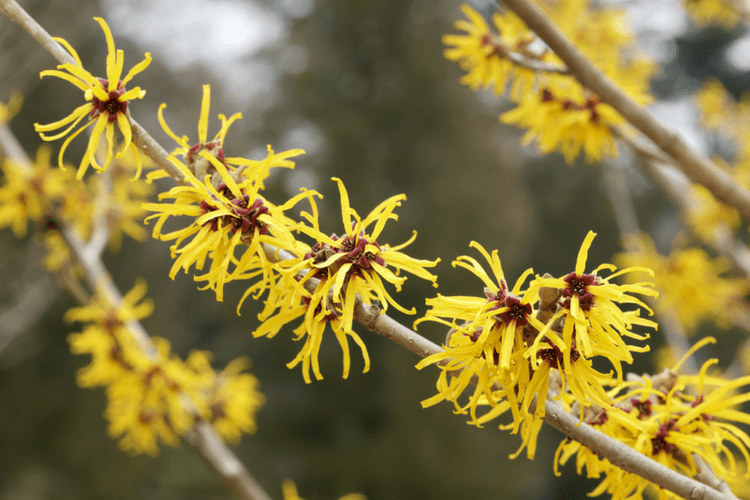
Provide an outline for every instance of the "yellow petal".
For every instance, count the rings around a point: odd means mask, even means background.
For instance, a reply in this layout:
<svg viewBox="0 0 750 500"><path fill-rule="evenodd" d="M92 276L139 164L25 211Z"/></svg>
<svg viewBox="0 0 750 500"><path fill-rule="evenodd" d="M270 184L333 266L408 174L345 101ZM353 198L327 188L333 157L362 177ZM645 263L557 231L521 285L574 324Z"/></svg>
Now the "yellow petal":
<svg viewBox="0 0 750 500"><path fill-rule="evenodd" d="M207 139L207 134L210 105L210 85L203 85L203 91L198 131L199 136L198 139L200 143L206 143Z"/></svg>
<svg viewBox="0 0 750 500"><path fill-rule="evenodd" d="M83 117L87 115L92 108L91 104L87 103L78 107L69 115L63 119L46 125L35 124L35 130L39 132L43 140L49 141L56 140L69 133L80 121ZM64 126L72 121L74 122L64 131L53 136L46 136L41 132L45 132L58 129Z"/></svg>
<svg viewBox="0 0 750 500"><path fill-rule="evenodd" d="M120 130L123 135L124 143L121 151L118 153L117 158L123 157L129 147L130 147L132 138L132 131L127 116L123 113L117 113L117 123Z"/></svg>
<svg viewBox="0 0 750 500"><path fill-rule="evenodd" d="M131 68L124 79L122 79L122 86L126 85L135 75L141 72L147 68L152 60L151 55L148 51L145 55L145 59L139 63L135 66Z"/></svg>

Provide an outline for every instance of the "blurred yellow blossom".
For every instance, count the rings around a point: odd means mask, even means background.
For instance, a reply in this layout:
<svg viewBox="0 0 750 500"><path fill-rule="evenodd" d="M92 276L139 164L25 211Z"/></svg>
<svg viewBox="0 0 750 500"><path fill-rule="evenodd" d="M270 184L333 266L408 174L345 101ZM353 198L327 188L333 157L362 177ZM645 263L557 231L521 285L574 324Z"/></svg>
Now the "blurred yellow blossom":
<svg viewBox="0 0 750 500"><path fill-rule="evenodd" d="M676 314L684 328L691 334L702 321L711 321L719 326L726 327L730 324L726 321L732 317L732 311L741 310L745 297L749 290L746 280L721 276L729 270L728 262L720 258L712 258L700 247L675 248L668 257L659 254L650 238L645 234L630 235L624 243L629 252L617 255L615 260L625 266L639 264L653 270L655 274L653 279L660 294L659 300L655 304L657 310L670 311ZM720 303L724 307L716 307Z"/></svg>
<svg viewBox="0 0 750 500"><path fill-rule="evenodd" d="M536 35L511 11L496 13L492 17L497 33L493 32L482 16L468 5L464 3L460 8L469 20L460 20L455 23L456 28L467 33L463 35L445 35L442 42L449 47L444 52L446 59L458 62L461 68L468 72L459 81L474 90L491 87L495 94L503 95L509 82L513 82L510 94L513 100L517 100L523 95L531 91L535 78L535 71L515 64L502 54L506 50L532 60L542 62L558 61L548 50L533 51Z"/></svg>
<svg viewBox="0 0 750 500"><path fill-rule="evenodd" d="M587 162L596 162L618 154L611 128L624 128L626 122L617 112L567 74L560 60L544 46L538 38L511 12L494 13L493 20L498 33L494 33L481 15L466 4L461 8L469 20L456 22L456 28L465 31L466 35L446 35L443 40L449 47L445 52L446 58L457 61L467 73L460 81L474 89L492 87L496 94L503 95L509 81L513 81L509 98L519 105L499 117L503 123L517 125L528 130L522 140L525 145L536 140L542 153L560 151L569 164L583 151ZM651 100L648 81L656 66L635 48L635 37L628 28L624 12L612 9L591 9L586 0L569 0L545 5L548 15L583 53L637 102L643 105Z"/></svg>
<svg viewBox="0 0 750 500"><path fill-rule="evenodd" d="M11 94L7 104L0 102L0 123L8 123L17 114L21 107L23 102L23 96L20 91L14 90Z"/></svg>
<svg viewBox="0 0 750 500"><path fill-rule="evenodd" d="M742 18L747 15L747 5L741 1L736 2L724 0L684 0L684 4L685 8L696 25L703 27L709 24L715 23L720 25L727 29L733 29ZM744 5L745 13L738 9Z"/></svg>
<svg viewBox="0 0 750 500"><path fill-rule="evenodd" d="M257 380L249 374L241 373L247 366L247 361L241 358L230 363L224 371L218 374L209 366L210 354L199 351L193 352L186 363L171 353L169 343L164 339L152 338L153 346L145 339L134 336L127 323L148 317L153 312L153 301L143 298L146 291L145 281L139 280L116 307L101 295L95 295L88 306L70 309L65 316L65 320L85 323L83 330L68 337L73 354L91 354L91 363L79 371L78 384L82 387L106 386L107 404L105 414L109 422L109 434L120 441L120 447L132 454L158 455L160 441L173 446L179 444L179 436L192 427L196 419L202 418L213 424L219 433L231 442L238 442L241 433L255 432L255 413L265 400L257 389Z"/></svg>
<svg viewBox="0 0 750 500"><path fill-rule="evenodd" d="M295 483L290 479L285 479L282 483L282 490L283 500L304 500L299 496ZM356 493L352 493L342 496L337 500L368 500L364 495Z"/></svg>
<svg viewBox="0 0 750 500"><path fill-rule="evenodd" d="M63 200L69 192L69 184L70 176L64 172L50 168L51 151L49 147L43 146L38 149L33 165L27 165L24 161L7 158L3 158L0 164L4 177L4 182L0 188L0 228L11 227L15 235L20 238L26 235L29 221L40 224L45 216L53 217L57 215L56 206Z"/></svg>
<svg viewBox="0 0 750 500"><path fill-rule="evenodd" d="M693 184L693 196L695 203L687 210L687 220L693 233L703 242L708 243L714 241L714 231L718 228L723 226L733 231L737 229L740 225L742 220L737 209L726 205L716 200L711 193L705 186L698 184Z"/></svg>

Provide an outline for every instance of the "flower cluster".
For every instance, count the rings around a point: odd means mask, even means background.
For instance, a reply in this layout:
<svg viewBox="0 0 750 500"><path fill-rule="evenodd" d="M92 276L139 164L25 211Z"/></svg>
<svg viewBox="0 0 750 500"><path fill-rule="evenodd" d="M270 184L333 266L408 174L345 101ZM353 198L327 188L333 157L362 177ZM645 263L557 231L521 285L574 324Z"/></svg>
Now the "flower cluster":
<svg viewBox="0 0 750 500"><path fill-rule="evenodd" d="M730 2L719 0L684 0L684 6L690 16L695 24L702 27L713 23L718 24L727 29L733 29L743 18L747 19L747 6L740 2Z"/></svg>
<svg viewBox="0 0 750 500"><path fill-rule="evenodd" d="M585 420L600 431L630 446L669 468L693 477L709 468L722 479L730 481L738 476L737 463L730 445L736 448L745 459L746 467L750 462L750 436L734 423L748 424L747 417L735 408L750 400L750 394L740 392L741 388L750 384L750 375L730 381L707 373L716 362L716 358L705 362L697 375L679 375L679 366L696 350L715 339L708 337L697 343L675 366L653 377L647 377L626 383L611 392L614 405L610 408L592 408ZM586 467L588 477L604 478L590 496L608 493L615 499L642 499L644 490L653 485L643 478L622 470L576 441L564 440L556 452L555 469L557 474L557 464L563 465L575 455L579 475ZM681 498L668 491L659 489L659 499ZM743 477L750 477L750 469Z"/></svg>
<svg viewBox="0 0 750 500"><path fill-rule="evenodd" d="M283 325L304 316L304 321L295 331L298 340L304 338L306 344L297 356L288 366L293 367L302 362L304 379L310 383L310 367L317 379L323 379L318 362L318 354L326 326L330 324L344 352L344 379L348 376L350 364L347 336L351 336L360 348L365 360L365 373L369 368L369 358L364 343L353 330L354 311L358 301L368 305L378 304L386 311L389 305L407 314L415 314L415 309L406 309L395 301L386 290L384 281L394 285L398 292L407 277L399 275L404 271L435 283L437 277L425 269L435 266L439 260L433 261L415 259L399 251L414 241L416 233L407 241L394 247L377 241L389 219L398 219L393 212L405 197L401 195L392 197L381 203L363 219L350 206L348 194L341 180L334 178L339 188L343 225L346 232L343 236L327 235L320 230L317 211L302 214L310 225L299 225L299 230L317 241L312 247L307 247L302 257L280 262L278 268L283 277L270 293L264 310L259 316L264 323L254 332L255 336L274 336Z"/></svg>
<svg viewBox="0 0 750 500"><path fill-rule="evenodd" d="M114 305L103 295L94 296L89 305L69 310L65 317L67 321L77 321L86 324L81 332L71 334L68 339L73 353L92 355L91 363L79 371L78 384L82 387L105 387L108 401L105 413L110 423L109 431L113 438L120 438L120 447L133 454L146 453L153 456L159 452L158 441L174 446L179 443L179 437L200 418L212 423L219 434L229 441L238 442L241 433L254 432L256 426L254 415L265 399L258 391L258 379L242 371L247 365L247 361L240 358L230 363L223 372L217 373L210 366L210 356L207 352L193 351L185 362L170 353L169 342L155 337L151 346L134 334L127 323L148 317L154 309L151 300L142 300L146 290L145 282L139 281L133 289L127 293L119 305Z"/></svg>
<svg viewBox="0 0 750 500"><path fill-rule="evenodd" d="M443 40L449 47L445 52L446 58L458 62L467 73L460 81L475 90L481 87L491 87L498 96L504 94L508 83L512 82L509 97L518 106L500 116L502 123L517 125L527 130L522 142L527 143L536 140L541 153L560 151L569 164L583 151L588 162L599 161L608 156L616 156L617 150L611 127L624 127L627 123L617 112L569 75L557 56L547 50L532 31L512 12L495 13L492 18L498 33L493 32L482 16L466 4L461 7L469 21L458 21L455 26L466 35L446 35ZM634 55L634 37L625 27L624 13L613 10L590 10L585 0L571 0L548 6L548 15L577 46L589 58L638 102L643 104L649 101L648 80L655 66L643 56Z"/></svg>
<svg viewBox="0 0 750 500"><path fill-rule="evenodd" d="M62 225L73 225L83 239L89 239L96 228L100 228L110 247L118 250L124 234L141 241L147 236L140 220L144 214L141 205L153 190L152 186L143 181L132 181L133 173L140 169L141 160L138 152L129 150L123 157L114 160L107 180L93 178L87 182L77 182L72 171L50 168L51 151L49 147L41 146L32 165L22 160L5 158L0 165L5 179L0 188L0 228L10 227L19 239L27 235L29 222L35 224L39 231L39 235L48 252L44 263L50 271L57 271L71 264L72 259L58 232ZM98 154L104 154L101 147Z"/></svg>
<svg viewBox="0 0 750 500"><path fill-rule="evenodd" d="M750 94L745 93L737 100L730 94L718 80L711 78L706 81L702 87L696 94L694 100L701 114L701 124L707 129L720 134L731 143L735 150L734 158L729 162L718 156L712 159L730 172L738 183L745 188L750 187L750 118Z"/></svg>
<svg viewBox="0 0 750 500"><path fill-rule="evenodd" d="M69 43L61 38L52 38L64 46L75 61L75 64L66 63L58 66L57 70L41 71L40 76L55 76L71 83L84 92L84 97L87 103L80 106L65 118L46 125L35 124L35 129L44 141L53 141L70 134L63 144L59 154L59 166L64 169L63 158L65 151L72 140L93 124L94 128L90 135L87 148L78 167L77 178L82 178L90 164L99 171L104 171L109 165L113 155L114 141L114 127L116 123L124 139L121 151L116 156L121 157L131 146L135 151L135 146L131 143L132 133L129 121L129 102L134 99L142 99L146 92L139 87L127 90L126 86L133 77L144 70L151 62L151 54L145 53L145 59L132 68L123 79L124 54L122 50L116 50L111 31L103 18L94 18L100 25L105 35L108 53L106 60L106 78L95 77L89 71L85 70L77 53ZM105 160L99 166L95 156L100 140L104 134L107 145ZM70 132L88 115L87 123L74 132ZM65 127L63 131L49 135L45 133L54 132Z"/></svg>
<svg viewBox="0 0 750 500"><path fill-rule="evenodd" d="M4 178L4 182L0 188L0 228L11 227L17 238L23 238L27 235L29 221L39 225L45 224L46 219L51 218L55 215L56 207L62 206L63 212L68 203L70 176L64 171L50 169L51 150L47 147L43 146L38 149L33 165L28 165L22 161L4 157L0 165Z"/></svg>
<svg viewBox="0 0 750 500"><path fill-rule="evenodd" d="M633 268L619 270L609 264L603 264L589 273L585 272L588 250L596 233L590 232L583 243L573 272L557 279L549 275L537 276L524 289L524 283L534 272L529 268L510 289L507 285L496 250L491 255L477 243L470 245L478 249L490 266L492 276L473 257L461 256L452 265L466 268L482 280L485 286L484 297L442 296L427 301L432 308L421 321L437 321L451 328L444 351L430 356L419 363L418 369L436 363L442 370L437 384L438 394L423 402L423 406L430 406L442 400L453 401L457 412L470 413L473 424L480 425L510 410L513 416L512 432L521 430L529 455L533 456L535 438L544 415L544 403L551 388L557 399L569 393L580 403L582 418L584 408L596 405L607 407L611 403L604 387L622 380L622 363L632 363L632 352L645 352L649 347L628 345L626 339L645 340L649 335L635 332L634 327L657 328L655 323L639 316L640 308L649 308L634 295L657 296L650 283L617 285L609 280L639 269ZM606 358L615 368L616 376L598 372L591 364L596 356ZM470 383L476 385L466 404L458 401ZM485 415L477 416L477 409L490 406ZM600 275L601 271L612 272L608 277ZM530 410L536 399L536 410Z"/></svg>
<svg viewBox="0 0 750 500"><path fill-rule="evenodd" d="M654 280L656 288L660 293L660 299L656 304L657 310L674 314L688 333L693 333L702 321L711 321L720 326L729 326L734 313L741 311L749 288L745 279L725 277L730 267L727 261L720 258L711 258L703 248L696 247L676 248L667 256L661 255L647 235L643 234L639 236L631 236L626 242L630 252L616 256L616 261L626 266L639 263L653 270L655 274ZM716 307L723 303L726 307Z"/></svg>
<svg viewBox="0 0 750 500"><path fill-rule="evenodd" d="M160 203L143 203L143 208L155 213L146 218L156 220L153 231L154 237L173 242L171 249L174 262L170 274L173 278L180 269L187 272L193 267L200 272L208 261L209 270L194 277L215 292L218 300L222 300L224 284L230 281L252 281L239 303L238 312L247 296L258 298L267 293L264 310L259 314L262 324L252 333L256 336L274 337L286 323L304 317L302 324L294 330L298 340L306 339L302 349L288 367L302 363L304 380L311 382L310 371L321 380L318 354L326 327L330 323L344 353L344 377L348 376L351 364L347 337L352 337L363 352L366 372L369 368L369 358L364 344L352 328L355 306L358 301L368 305L380 304L385 310L390 305L406 313L415 313L400 306L386 291L385 282L392 283L399 291L406 278L399 275L403 270L433 282L437 278L426 270L438 262L413 259L399 251L413 241L417 234L401 245L393 247L376 242L388 220L398 218L393 212L405 196L395 196L382 203L363 219L350 207L348 193L338 178L345 235L341 237L320 232L316 199L320 194L306 189L278 207L262 197L264 182L274 167L294 168L291 158L303 152L297 149L277 154L269 147L267 159L256 161L224 155L224 143L229 126L242 116L238 113L228 118L220 114L221 128L211 141L208 135L210 86L203 87L203 97L198 128L198 142L191 145L187 136L180 137L170 129L163 117L164 104L160 109L159 118L163 128L179 145L168 157L184 177L184 184L159 195ZM301 212L306 222L295 222L284 214L304 199L310 204L311 213ZM164 229L170 218L187 216L187 224L170 231ZM315 240L312 246L298 240L294 233L300 233ZM148 175L150 180L164 175L154 171Z"/></svg>
<svg viewBox="0 0 750 500"><path fill-rule="evenodd" d="M211 262L207 273L194 277L198 281L206 281L206 287L215 291L217 300L223 300L223 287L226 282L239 279L263 278L251 290L259 295L273 283L272 266L266 255L266 250L273 247L275 252L297 252L305 250L292 234L298 224L285 216L285 212L304 199L314 204L315 191L304 191L279 207L271 203L260 194L270 171L273 167L294 168L294 163L288 159L304 152L300 150L292 150L276 155L269 145L267 158L261 161L225 157L222 145L229 125L241 115L234 115L228 120L221 114L222 128L212 141L207 142L208 114L210 103L210 87L205 85L199 127L199 143L189 146L186 137L177 137L166 124L160 111L160 120L166 132L180 145L168 158L184 176L184 184L159 195L160 203L144 203L143 208L154 213L145 219L156 219L152 237L175 242L170 248L175 261L170 272L172 279L181 268L187 273L194 265L196 270L202 270L207 259ZM188 217L186 226L166 233L163 229L169 219L178 216ZM158 177L163 174L156 173L149 178Z"/></svg>

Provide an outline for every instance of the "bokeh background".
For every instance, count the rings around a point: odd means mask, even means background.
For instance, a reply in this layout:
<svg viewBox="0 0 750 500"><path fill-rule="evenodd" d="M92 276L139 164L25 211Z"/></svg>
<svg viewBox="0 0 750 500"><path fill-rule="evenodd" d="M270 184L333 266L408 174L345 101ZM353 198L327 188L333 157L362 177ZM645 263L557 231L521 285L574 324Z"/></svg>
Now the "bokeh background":
<svg viewBox="0 0 750 500"><path fill-rule="evenodd" d="M456 256L468 253L470 240L498 250L510 282L528 267L558 275L571 271L581 242L589 229L598 232L588 262L608 262L621 248L607 183L627 183L642 227L665 252L682 225L673 209L640 173L637 160L627 153L604 165L566 165L559 154L539 156L533 147L520 146L520 130L499 124L497 117L508 105L488 92L474 93L458 83L460 68L443 58L441 37L461 15L457 0L381 0L374 2L338 0L184 0L53 1L27 0L20 3L53 35L65 38L77 49L87 68L103 73L106 47L94 15L106 18L129 68L150 51L154 62L133 83L147 89L146 97L131 107L132 115L169 149L173 146L156 121L158 105L167 102L166 118L175 132L196 137L202 84L212 84L211 135L218 129L217 113L243 112L244 119L232 126L225 147L229 156L264 157L267 143L277 151L305 148L296 169L272 176L269 198L280 202L303 186L321 191L324 230L341 233L337 191L330 177L341 177L361 215L389 196L405 192L407 199L381 239L396 245L418 230L420 236L407 251L417 258L439 259L440 294L481 294L479 281L449 265ZM361 375L362 359L354 352L350 379L341 380L341 352L330 337L320 353L325 380L305 385L299 370L285 367L299 349L288 328L273 339L252 339L256 308L248 303L239 317L234 312L243 287L229 286L224 303L217 303L211 293L198 291L189 276L167 277L171 262L167 243L126 240L119 254L106 254L106 262L122 291L131 288L137 276L147 278L157 311L143 323L151 334L167 338L181 356L193 349L211 350L218 369L239 355L248 355L268 401L258 415L259 432L245 437L235 451L273 498L281 498L280 482L291 477L306 500L335 499L348 492L362 492L370 499L446 500L459 498L580 499L596 485L566 466L561 477L552 475L552 455L562 436L552 428L543 429L536 460L508 459L521 440L493 426L473 428L446 403L424 410L418 402L434 394L437 369L414 370L419 358L383 338L359 329L372 357L372 370ZM32 235L20 242L6 229L0 236L0 499L230 499L230 493L188 447L164 448L157 458L127 456L106 433L103 391L77 389L74 375L89 359L70 355L65 337L76 328L60 318L75 302L39 264L43 253ZM674 2L622 1L646 51L662 66L652 88L658 100L653 112L707 154L723 146L699 131L690 97L708 75L717 76L736 95L749 86L745 30L697 29ZM78 90L54 78L39 79L38 72L55 66L53 59L19 28L0 15L0 100L6 101L12 88L23 90L26 104L11 126L30 153L41 144L32 123L47 123L65 116L80 98ZM424 299L437 293L430 285L410 278L397 300L424 313ZM642 355L630 369L637 373L657 371L652 355ZM426 323L419 331L439 344L446 332ZM710 353L729 360L735 344L728 340ZM75 140L66 157L73 162L86 141ZM498 7L481 1L473 6L488 14ZM409 325L414 319L392 311L393 316ZM652 343L654 351L663 341L658 333Z"/></svg>

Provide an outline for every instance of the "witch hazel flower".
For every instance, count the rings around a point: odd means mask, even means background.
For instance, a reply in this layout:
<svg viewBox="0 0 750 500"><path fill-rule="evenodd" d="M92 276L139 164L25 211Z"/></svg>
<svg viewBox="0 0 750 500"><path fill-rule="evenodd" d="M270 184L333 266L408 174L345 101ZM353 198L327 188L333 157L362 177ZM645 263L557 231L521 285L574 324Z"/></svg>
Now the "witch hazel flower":
<svg viewBox="0 0 750 500"><path fill-rule="evenodd" d="M94 18L104 31L108 52L106 59L106 78L96 77L85 69L77 53L69 43L61 38L52 38L65 47L75 61L75 65L67 63L58 66L56 70L45 70L40 73L40 77L54 76L70 82L84 92L84 97L87 103L80 106L65 118L46 125L35 124L35 129L44 141L53 141L68 135L60 150L58 161L60 167L64 169L63 156L71 141L90 126L94 125L86 150L78 167L77 178L82 178L91 164L98 171L105 171L113 157L115 123L124 137L123 145L116 157L122 157L128 148L136 149L132 141L132 132L129 121L129 102L134 99L142 99L147 92L138 87L128 90L125 86L135 75L143 71L152 61L149 53L145 53L145 59L132 68L123 79L124 51L116 50L112 34L106 22L101 18ZM102 136L106 137L107 146L105 159L102 165L98 165L95 153ZM86 116L89 121L71 133ZM56 132L51 136L47 132Z"/></svg>
<svg viewBox="0 0 750 500"><path fill-rule="evenodd" d="M210 140L208 134L211 91L210 85L203 85L200 115L198 125L198 140L194 143L185 135L179 136L169 127L163 115L166 104L161 105L158 112L158 119L164 131L177 143L177 147L170 153L172 157L180 159L195 178L203 182L205 175L210 175L215 186L221 182L220 174L210 156L214 158L227 169L238 183L244 178L252 180L261 189L265 188L263 182L270 174L270 168L294 168L295 164L290 158L304 154L304 150L296 148L276 154L268 146L269 156L260 161L239 157L225 157L224 145L229 128L236 121L242 119L242 114L238 112L227 118L223 113L218 115L221 125L218 132ZM168 174L163 171L156 171L149 174L150 179L164 177Z"/></svg>
<svg viewBox="0 0 750 500"><path fill-rule="evenodd" d="M265 309L259 316L263 322L252 335L273 337L284 325L304 316L304 322L295 329L296 340L305 340L303 348L294 360L287 365L290 369L301 362L306 383L311 381L310 369L318 380L323 379L318 360L318 353L328 324L343 350L344 378L348 376L351 364L348 342L350 336L359 347L365 361L364 373L369 369L370 361L364 342L352 329L356 304L361 303L386 310L390 306L408 314L415 314L415 309L407 309L398 303L386 289L386 282L394 286L398 292L407 278L401 272L407 272L415 276L435 283L437 277L427 270L440 262L413 258L400 251L414 241L416 233L403 244L392 246L382 242L381 234L388 220L398 218L393 212L405 197L401 195L394 196L381 203L363 219L350 205L349 196L341 179L333 178L339 187L342 220L346 232L343 236L325 234L320 229L316 204L312 204L313 213L301 213L309 224L300 224L296 229L316 240L315 244L304 252L304 256L278 262L276 268L282 276L269 293Z"/></svg>

